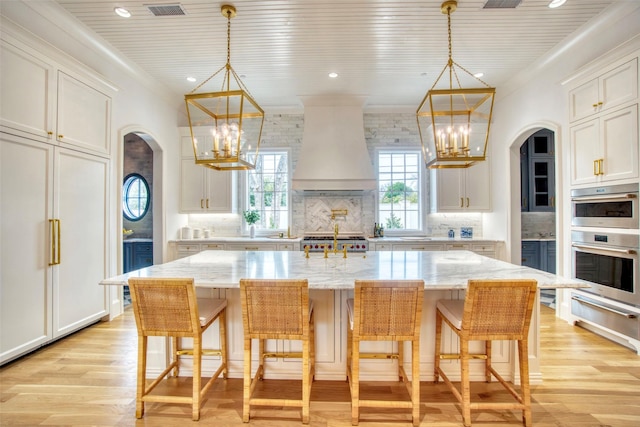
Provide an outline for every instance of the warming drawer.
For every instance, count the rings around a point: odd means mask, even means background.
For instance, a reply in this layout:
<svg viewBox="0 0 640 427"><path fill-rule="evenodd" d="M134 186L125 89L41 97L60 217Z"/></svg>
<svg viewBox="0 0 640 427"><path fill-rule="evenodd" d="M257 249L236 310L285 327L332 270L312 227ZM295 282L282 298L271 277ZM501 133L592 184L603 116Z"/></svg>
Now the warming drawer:
<svg viewBox="0 0 640 427"><path fill-rule="evenodd" d="M640 339L640 319L637 313L612 305L574 293L572 293L571 310L572 314L586 321L602 326L636 340Z"/></svg>

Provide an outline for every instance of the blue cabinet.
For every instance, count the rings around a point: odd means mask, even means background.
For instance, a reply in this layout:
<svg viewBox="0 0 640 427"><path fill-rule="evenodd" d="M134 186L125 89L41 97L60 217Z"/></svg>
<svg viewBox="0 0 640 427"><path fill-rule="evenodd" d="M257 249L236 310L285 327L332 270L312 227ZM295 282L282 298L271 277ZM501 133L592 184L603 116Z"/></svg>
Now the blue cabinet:
<svg viewBox="0 0 640 427"><path fill-rule="evenodd" d="M553 133L545 128L535 133L523 143L520 149L521 183L521 210L528 212L555 212L555 162Z"/></svg>
<svg viewBox="0 0 640 427"><path fill-rule="evenodd" d="M126 241L125 239L123 246L123 273L125 273L142 268L153 265L153 244L151 240L137 241Z"/></svg>
<svg viewBox="0 0 640 427"><path fill-rule="evenodd" d="M522 241L521 252L521 265L537 269L555 274L556 270L556 241L546 241Z"/></svg>

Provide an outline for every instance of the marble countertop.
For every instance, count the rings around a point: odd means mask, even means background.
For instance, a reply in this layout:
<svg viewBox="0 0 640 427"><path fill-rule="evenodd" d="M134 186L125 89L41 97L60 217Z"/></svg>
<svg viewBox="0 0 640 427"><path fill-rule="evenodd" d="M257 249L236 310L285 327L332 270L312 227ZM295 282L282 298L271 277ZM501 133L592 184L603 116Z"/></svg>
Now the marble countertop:
<svg viewBox="0 0 640 427"><path fill-rule="evenodd" d="M236 243L249 243L254 242L263 243L286 242L300 242L303 237L289 237L291 238L283 237L281 238L277 236L257 236L254 238L240 236L234 237L212 236L207 238L181 239L172 240L169 242L180 243L204 243L213 242Z"/></svg>
<svg viewBox="0 0 640 427"><path fill-rule="evenodd" d="M402 243L419 242L423 243L427 242L452 242L456 243L501 242L497 240L478 238L459 238L416 236L395 236L393 237L384 237L380 238L366 237L367 240L372 243ZM262 243L285 242L300 242L303 237L293 237L289 238L285 237L281 238L277 236L257 236L253 238L239 236L237 237L217 237L213 236L208 238L186 239L178 239L169 241L176 243L202 243L213 242L236 243L242 243L257 242ZM346 238L341 235L340 238Z"/></svg>
<svg viewBox="0 0 640 427"><path fill-rule="evenodd" d="M311 253L309 259L305 258L304 252L292 251L204 251L194 255L163 264L148 267L101 281L100 285L126 285L129 277L193 277L197 287L220 288L238 288L240 278L308 279L310 289L353 289L355 279L424 279L426 290L466 289L468 279L512 279L529 278L537 280L539 288L578 288L587 286L581 282L527 267L515 265L479 255L469 251L386 251L349 254L347 259L342 258L342 253L330 254L326 260L321 253Z"/></svg>

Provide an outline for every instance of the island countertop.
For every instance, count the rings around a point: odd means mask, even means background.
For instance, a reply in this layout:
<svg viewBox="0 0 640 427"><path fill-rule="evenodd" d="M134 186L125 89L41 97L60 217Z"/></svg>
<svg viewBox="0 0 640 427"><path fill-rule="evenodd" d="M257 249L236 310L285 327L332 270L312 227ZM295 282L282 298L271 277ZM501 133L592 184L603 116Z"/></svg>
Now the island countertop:
<svg viewBox="0 0 640 427"><path fill-rule="evenodd" d="M204 251L191 256L166 263L137 270L101 281L100 285L127 285L129 277L194 277L195 286L209 288L238 288L240 278L289 279L308 279L310 289L323 289L346 290L353 288L355 279L373 280L378 279L424 279L426 290L466 289L468 279L535 279L540 289L561 288L579 288L586 287L585 283L527 267L516 265L479 255L469 251L373 251L365 253L348 253L346 260L341 253L330 253L327 259L320 253L311 253L306 259L304 252L290 251Z"/></svg>

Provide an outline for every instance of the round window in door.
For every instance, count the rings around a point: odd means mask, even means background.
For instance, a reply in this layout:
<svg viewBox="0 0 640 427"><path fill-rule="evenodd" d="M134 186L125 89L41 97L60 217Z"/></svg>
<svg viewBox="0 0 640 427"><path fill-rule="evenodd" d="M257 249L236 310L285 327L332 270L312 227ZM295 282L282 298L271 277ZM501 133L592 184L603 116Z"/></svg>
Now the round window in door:
<svg viewBox="0 0 640 427"><path fill-rule="evenodd" d="M123 188L123 214L126 219L132 221L137 221L143 218L147 212L150 204L150 195L149 186L144 177L135 173L125 177Z"/></svg>

